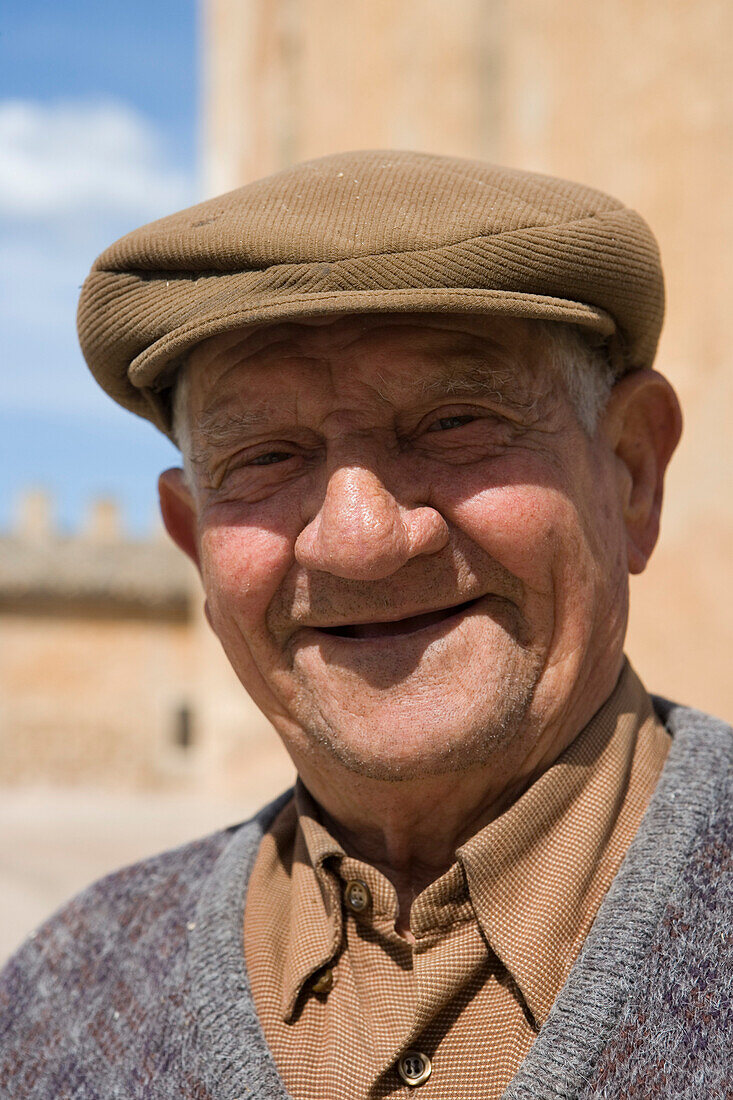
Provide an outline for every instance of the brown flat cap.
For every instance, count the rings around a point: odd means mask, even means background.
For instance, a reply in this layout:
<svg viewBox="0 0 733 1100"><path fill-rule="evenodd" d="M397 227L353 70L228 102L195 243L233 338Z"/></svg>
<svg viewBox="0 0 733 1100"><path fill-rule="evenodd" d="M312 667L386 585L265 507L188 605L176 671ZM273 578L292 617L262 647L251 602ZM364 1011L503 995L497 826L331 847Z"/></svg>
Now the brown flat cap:
<svg viewBox="0 0 733 1100"><path fill-rule="evenodd" d="M168 391L176 368L187 351L207 337L241 326L328 314L417 311L498 314L572 322L621 339L629 368L648 366L653 360L663 319L664 289L657 244L643 218L611 197L576 183L469 160L400 151L364 151L337 154L299 165L140 228L116 242L99 256L83 286L78 313L79 336L84 356L99 383L117 402L170 431Z"/></svg>

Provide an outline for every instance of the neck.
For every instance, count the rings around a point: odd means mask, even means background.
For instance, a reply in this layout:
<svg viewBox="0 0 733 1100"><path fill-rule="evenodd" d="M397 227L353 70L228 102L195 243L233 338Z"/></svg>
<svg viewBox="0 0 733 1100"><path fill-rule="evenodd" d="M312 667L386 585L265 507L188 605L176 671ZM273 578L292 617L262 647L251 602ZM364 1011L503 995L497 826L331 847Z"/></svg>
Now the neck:
<svg viewBox="0 0 733 1100"><path fill-rule="evenodd" d="M554 763L611 693L617 675L594 697L592 692L584 708L564 708L551 724L542 726L541 730L520 729L489 764L466 770L393 781L372 779L348 769L332 756L324 753L292 754L299 776L321 809L326 826L348 855L377 867L395 887L399 903L398 931L408 932L410 907L414 898L450 868L461 845L506 810Z"/></svg>
<svg viewBox="0 0 733 1100"><path fill-rule="evenodd" d="M513 767L509 751L501 763L469 771L425 776L412 780L390 782L368 779L343 769L337 780L323 766L309 767L307 761L298 766L300 777L321 809L324 825L349 855L375 867L385 875L395 888L399 904L398 930L409 938L409 915L412 902L419 893L448 870L455 861L457 849L468 839L506 810L552 761L525 760L523 767Z"/></svg>
<svg viewBox="0 0 733 1100"><path fill-rule="evenodd" d="M349 855L375 867L385 875L395 888L398 901L397 931L410 940L409 921L412 902L430 884L446 872L455 861L457 848L507 808L521 793L521 789L504 791L497 799L477 777L459 774L421 780L417 790L403 789L403 784L391 784L391 791L375 791L366 803L357 797L327 799L328 807L315 795L321 806L324 825Z"/></svg>

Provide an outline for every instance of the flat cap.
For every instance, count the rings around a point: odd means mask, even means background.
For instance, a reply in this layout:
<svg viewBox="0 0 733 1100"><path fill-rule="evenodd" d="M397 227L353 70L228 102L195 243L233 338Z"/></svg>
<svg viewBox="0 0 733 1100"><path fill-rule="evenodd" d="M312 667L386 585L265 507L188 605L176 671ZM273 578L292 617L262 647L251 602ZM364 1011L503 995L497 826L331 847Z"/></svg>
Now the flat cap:
<svg viewBox="0 0 733 1100"><path fill-rule="evenodd" d="M119 403L170 432L170 388L176 369L192 346L218 333L248 325L343 313L446 312L497 314L572 322L621 341L629 369L652 364L663 319L664 289L657 243L644 220L617 200L577 183L465 159L391 150L342 153L303 163L145 226L120 239L99 256L83 286L78 310L78 330L83 353L98 382Z"/></svg>

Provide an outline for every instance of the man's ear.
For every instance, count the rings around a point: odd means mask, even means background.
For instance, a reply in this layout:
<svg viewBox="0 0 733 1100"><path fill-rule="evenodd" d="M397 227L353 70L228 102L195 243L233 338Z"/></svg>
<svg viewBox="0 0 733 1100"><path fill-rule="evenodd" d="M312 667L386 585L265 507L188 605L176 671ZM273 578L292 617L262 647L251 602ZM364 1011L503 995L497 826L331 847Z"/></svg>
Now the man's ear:
<svg viewBox="0 0 733 1100"><path fill-rule="evenodd" d="M628 567L631 574L642 573L658 539L665 470L681 435L682 417L678 399L671 385L663 376L652 370L641 370L629 373L614 386L601 421L601 430L615 453L621 502L627 534Z"/></svg>
<svg viewBox="0 0 733 1100"><path fill-rule="evenodd" d="M197 518L196 509L192 493L185 479L184 471L179 468L170 468L161 474L158 481L159 499L162 518L167 532L179 548L184 551L199 569L199 557L197 535Z"/></svg>

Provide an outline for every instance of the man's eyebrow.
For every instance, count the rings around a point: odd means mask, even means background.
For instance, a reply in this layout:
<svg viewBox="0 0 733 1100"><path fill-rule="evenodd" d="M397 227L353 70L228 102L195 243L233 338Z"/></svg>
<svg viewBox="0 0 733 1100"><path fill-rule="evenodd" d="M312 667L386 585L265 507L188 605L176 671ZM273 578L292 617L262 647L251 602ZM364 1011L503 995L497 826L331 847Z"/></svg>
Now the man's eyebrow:
<svg viewBox="0 0 733 1100"><path fill-rule="evenodd" d="M273 410L269 405L262 403L246 408L231 408L221 402L200 414L196 423L196 434L204 443L217 448L221 448L238 442L243 434L266 423L272 415Z"/></svg>
<svg viewBox="0 0 733 1100"><path fill-rule="evenodd" d="M479 355L463 354L459 356L441 360L439 371L430 378L425 380L422 387L423 393L430 394L435 392L457 394L497 391L506 386L510 376L508 371L493 366Z"/></svg>
<svg viewBox="0 0 733 1100"><path fill-rule="evenodd" d="M533 388L527 385L527 380L518 378L516 367L497 365L488 361L484 356L474 353L463 353L441 359L439 371L423 382L422 391L426 396L441 396L468 397L475 396L492 397L499 403L518 410L529 410L535 405L538 395Z"/></svg>

